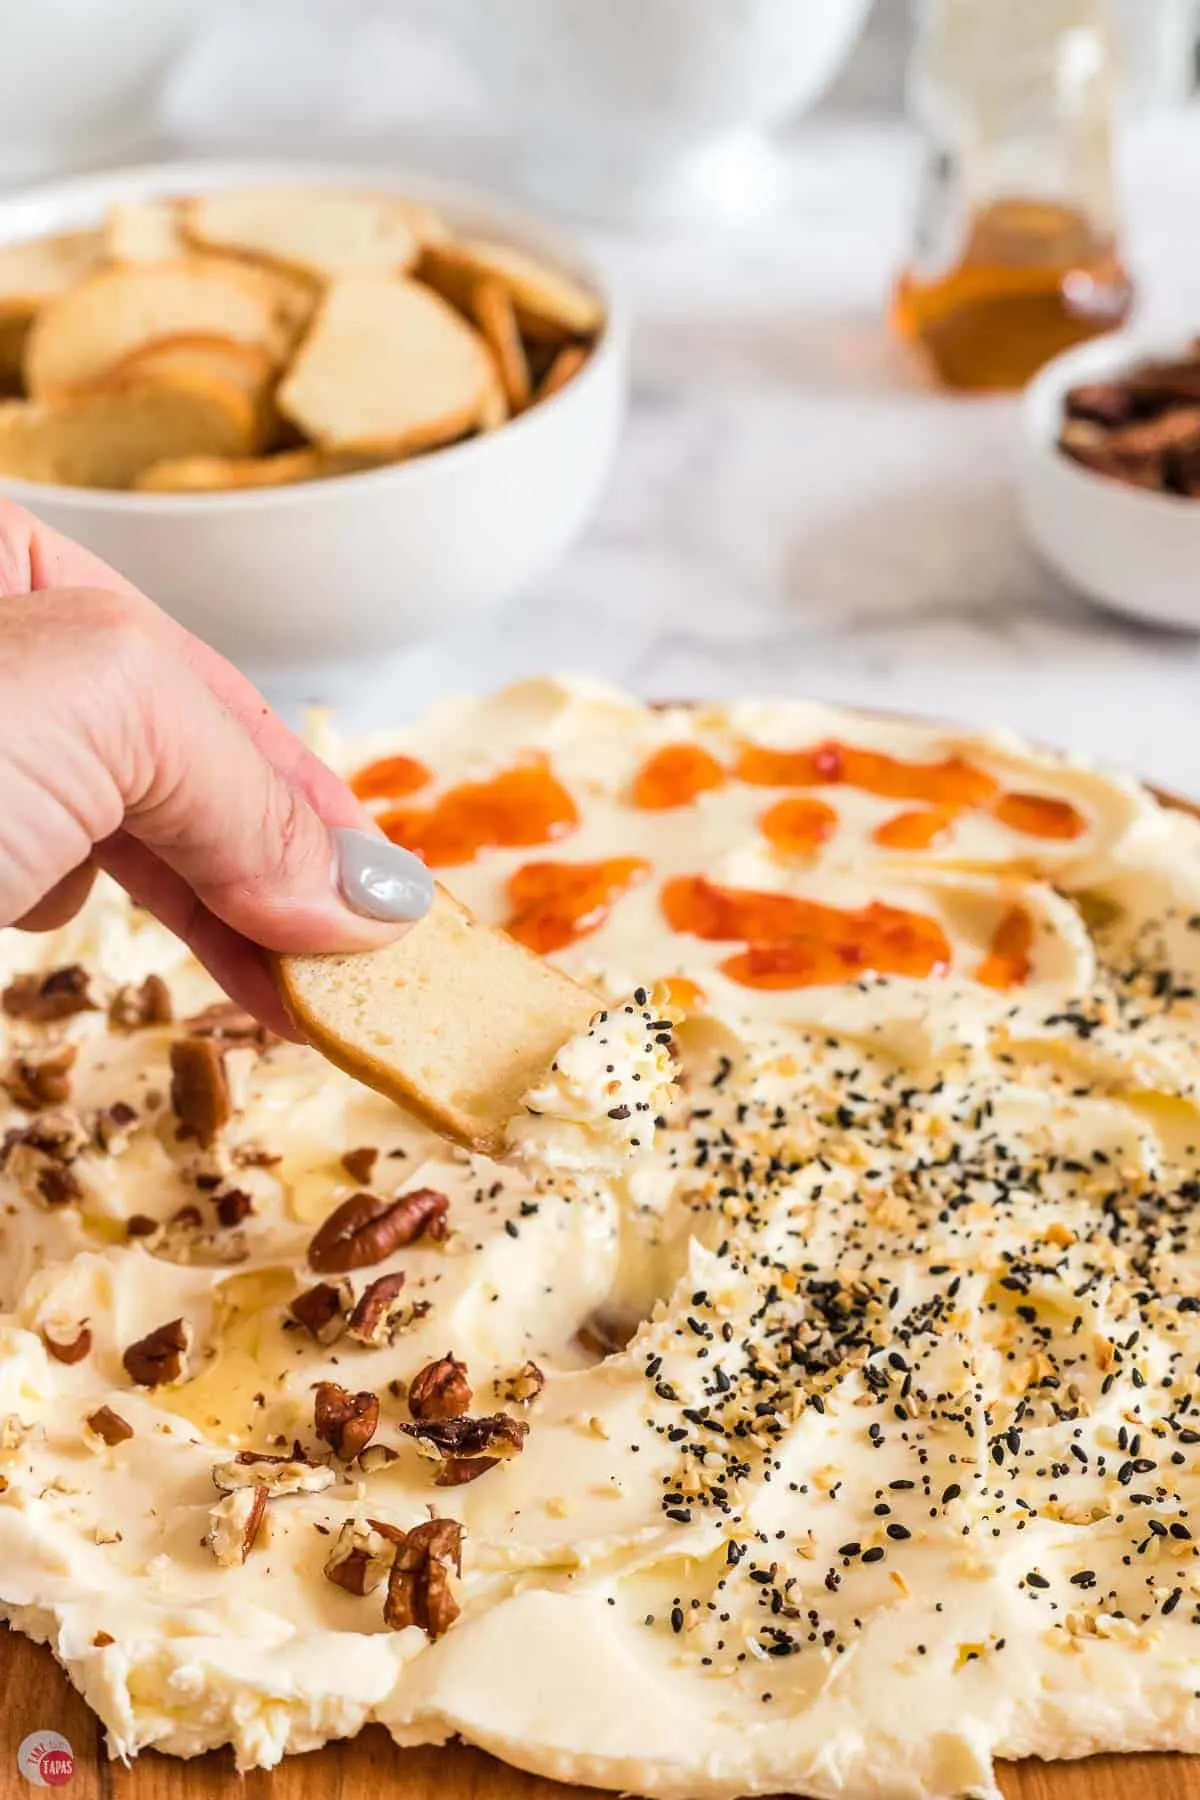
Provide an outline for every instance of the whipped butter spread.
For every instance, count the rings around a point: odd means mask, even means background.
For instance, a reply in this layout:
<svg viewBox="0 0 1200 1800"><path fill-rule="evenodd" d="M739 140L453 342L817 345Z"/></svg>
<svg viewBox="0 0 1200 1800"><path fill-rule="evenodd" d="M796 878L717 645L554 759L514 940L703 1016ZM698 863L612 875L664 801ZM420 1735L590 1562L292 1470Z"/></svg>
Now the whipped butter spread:
<svg viewBox="0 0 1200 1800"><path fill-rule="evenodd" d="M670 1007L670 992L664 983L658 996L639 988L631 998L596 1012L587 1029L564 1044L544 1078L527 1091L508 1131L510 1156L534 1178L565 1172L620 1178L630 1163L647 1161L673 1093L672 1018L662 1016Z"/></svg>
<svg viewBox="0 0 1200 1800"><path fill-rule="evenodd" d="M125 1757L149 1745L186 1756L229 1741L246 1769L380 1721L403 1745L463 1736L525 1769L654 1796L995 1794L992 1758L1200 1747L1200 1255L1200 826L1128 783L1009 741L778 701L655 711L594 685L535 681L484 700L447 703L409 730L328 754L461 899L594 987L605 1012L529 1098L507 1163L460 1155L302 1048L272 1041L226 1005L177 942L108 886L53 936L0 938L0 1607L17 1628L48 1642Z"/></svg>

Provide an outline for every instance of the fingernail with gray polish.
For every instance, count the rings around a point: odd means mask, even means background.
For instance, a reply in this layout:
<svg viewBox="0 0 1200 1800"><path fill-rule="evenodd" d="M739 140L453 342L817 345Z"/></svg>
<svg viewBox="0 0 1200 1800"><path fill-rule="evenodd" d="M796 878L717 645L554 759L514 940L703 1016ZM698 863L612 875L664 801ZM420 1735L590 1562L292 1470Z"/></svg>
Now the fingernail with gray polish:
<svg viewBox="0 0 1200 1800"><path fill-rule="evenodd" d="M416 921L428 913L434 897L434 879L425 864L415 854L381 837L352 828L334 828L332 833L337 855L337 882L343 898L352 911L367 918L389 922Z"/></svg>

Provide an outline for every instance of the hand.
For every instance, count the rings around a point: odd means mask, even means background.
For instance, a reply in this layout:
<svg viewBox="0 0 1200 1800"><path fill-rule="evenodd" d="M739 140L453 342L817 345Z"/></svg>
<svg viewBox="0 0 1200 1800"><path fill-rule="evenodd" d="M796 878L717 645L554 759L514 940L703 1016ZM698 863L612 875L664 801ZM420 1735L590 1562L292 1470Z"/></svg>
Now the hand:
<svg viewBox="0 0 1200 1800"><path fill-rule="evenodd" d="M346 786L299 742L246 679L97 559L0 498L0 925L53 929L75 915L100 866L189 945L228 993L277 1030L292 1035L258 950L343 951L379 948L429 908L433 881L417 858L387 841Z"/></svg>

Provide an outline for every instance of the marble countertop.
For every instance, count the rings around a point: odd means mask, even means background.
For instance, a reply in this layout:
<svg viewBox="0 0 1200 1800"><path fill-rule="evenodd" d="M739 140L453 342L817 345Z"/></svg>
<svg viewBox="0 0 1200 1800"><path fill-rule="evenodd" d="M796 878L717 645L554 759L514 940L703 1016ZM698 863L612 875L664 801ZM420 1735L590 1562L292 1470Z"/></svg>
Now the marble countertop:
<svg viewBox="0 0 1200 1800"><path fill-rule="evenodd" d="M1200 640L1148 630L1094 610L1040 568L1022 538L1013 484L1018 422L1013 401L953 398L928 389L882 323L891 277L904 246L915 163L913 145L899 118L848 116L827 109L793 129L786 140L787 192L777 217L749 229L692 231L652 237L596 231L593 242L628 285L636 308L633 406L616 473L591 529L550 576L485 627L427 642L364 674L342 705L365 724L379 723L451 687L483 687L549 667L589 671L654 696L786 691L1006 724L1200 793ZM1188 256L1179 225L1192 215L1200 115L1164 114L1132 133L1124 159L1131 247L1145 320L1200 324L1200 259ZM187 148L228 148L228 134L206 138L218 84L235 110L217 64L191 72L174 94L173 133ZM460 129L437 139L418 131L424 160L468 173L504 171L487 123L464 107ZM319 92L364 124L358 75L323 67ZM277 151L316 100L301 82L289 90L291 111L258 121ZM451 79L439 68L420 87ZM367 132L383 125L367 106Z"/></svg>

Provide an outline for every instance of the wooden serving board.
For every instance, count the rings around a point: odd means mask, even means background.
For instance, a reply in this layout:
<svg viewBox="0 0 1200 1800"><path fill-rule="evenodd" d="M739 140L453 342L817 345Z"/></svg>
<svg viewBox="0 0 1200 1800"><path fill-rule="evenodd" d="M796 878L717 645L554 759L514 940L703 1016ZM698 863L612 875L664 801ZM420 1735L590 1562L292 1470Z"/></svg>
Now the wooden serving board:
<svg viewBox="0 0 1200 1800"><path fill-rule="evenodd" d="M278 1769L237 1775L229 1752L215 1752L187 1762L148 1751L127 1768L107 1758L98 1721L67 1680L48 1649L0 1629L0 1795L7 1800L35 1794L16 1772L16 1752L26 1734L52 1729L67 1737L75 1753L76 1775L62 1791L65 1800L373 1800L382 1795L389 1800L599 1800L596 1790L570 1787L509 1768L483 1752L461 1745L401 1751L379 1726L369 1726L359 1737L286 1759ZM1001 1784L1007 1800L1200 1800L1200 1757L1139 1755L1094 1757L1075 1763L1044 1763L1032 1759L1002 1766Z"/></svg>

